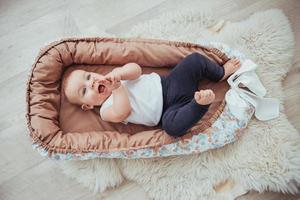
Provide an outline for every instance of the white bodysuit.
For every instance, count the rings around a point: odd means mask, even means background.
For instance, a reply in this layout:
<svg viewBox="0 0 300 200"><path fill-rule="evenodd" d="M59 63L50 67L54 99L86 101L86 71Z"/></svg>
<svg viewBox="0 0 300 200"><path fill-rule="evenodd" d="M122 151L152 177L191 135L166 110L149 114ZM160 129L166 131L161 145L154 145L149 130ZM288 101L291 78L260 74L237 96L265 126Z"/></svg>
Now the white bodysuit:
<svg viewBox="0 0 300 200"><path fill-rule="evenodd" d="M141 75L138 79L132 80L121 80L121 82L128 92L129 96L129 101L132 109L131 113L122 123L126 124L129 122L136 124L141 124L149 126L156 126L159 122L162 114L163 108L163 96L162 89L161 80L160 76L156 73L153 72L149 74L145 74ZM109 96L102 105L100 109L100 116L103 116L103 112L105 109L113 104L113 95Z"/></svg>

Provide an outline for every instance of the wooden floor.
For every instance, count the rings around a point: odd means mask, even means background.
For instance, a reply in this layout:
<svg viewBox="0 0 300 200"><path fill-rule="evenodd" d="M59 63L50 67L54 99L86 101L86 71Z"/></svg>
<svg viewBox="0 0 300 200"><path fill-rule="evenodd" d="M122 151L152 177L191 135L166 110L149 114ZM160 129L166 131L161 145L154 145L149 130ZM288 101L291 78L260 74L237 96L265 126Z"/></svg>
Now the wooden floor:
<svg viewBox="0 0 300 200"><path fill-rule="evenodd" d="M63 175L54 163L42 157L32 150L25 121L25 86L30 68L39 50L45 43L53 41L62 37L83 35L90 36L100 35L96 33L103 32L122 34L136 24L150 19L165 12L185 8L203 6L204 1L160 0L125 0L121 1L111 0L92 0L88 1L54 0L50 1L40 0L0 0L0 57L2 64L0 68L0 169L0 200L7 200L28 199L33 200L46 200L53 199L57 200L102 199L100 195L93 195L90 191L79 184ZM293 68L284 81L284 90L286 94L285 102L287 115L295 127L300 131L300 44L300 1L296 0L217 0L209 2L220 18L233 21L240 20L248 17L251 13L272 8L281 8L290 20L296 39L296 49ZM110 191L105 199L149 199L141 188L133 183L124 183L121 187ZM271 193L259 194L255 192L250 192L239 200L259 199L278 200L290 200L300 198L300 196L285 195L277 193Z"/></svg>

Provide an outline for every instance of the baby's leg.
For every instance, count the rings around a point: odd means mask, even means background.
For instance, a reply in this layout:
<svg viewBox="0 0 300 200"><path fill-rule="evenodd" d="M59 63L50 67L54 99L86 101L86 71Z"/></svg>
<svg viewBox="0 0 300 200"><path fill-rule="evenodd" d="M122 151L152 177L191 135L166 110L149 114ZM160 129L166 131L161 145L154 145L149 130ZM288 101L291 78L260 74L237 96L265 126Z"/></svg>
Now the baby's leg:
<svg viewBox="0 0 300 200"><path fill-rule="evenodd" d="M223 77L224 73L224 68L216 63L210 60L204 56L198 53L192 53L184 58L184 59L173 68L169 75L166 76L166 80L169 89L169 93L173 94L167 96L172 96L176 92L181 95L189 96L190 97L194 96L194 94L198 89L199 81L206 77L214 81L219 81Z"/></svg>
<svg viewBox="0 0 300 200"><path fill-rule="evenodd" d="M188 59L190 66L191 64L191 69L194 74L198 77L198 80L200 80L205 77L206 78L212 81L216 82L220 80L221 80L224 75L224 68L218 64L216 62L212 61L205 56L199 53L193 53L188 56L184 59Z"/></svg>
<svg viewBox="0 0 300 200"><path fill-rule="evenodd" d="M199 82L204 76L214 81L218 81L224 76L224 70L222 66L220 66L199 53L192 53L183 59L171 72L165 79L166 87L164 87L166 104L163 104L166 108L162 116L161 123L162 127L170 136L181 136L197 122L198 122L207 111L210 103L215 99L210 97L214 94L208 94L210 96L198 97L197 87ZM197 97L197 102L194 97Z"/></svg>
<svg viewBox="0 0 300 200"><path fill-rule="evenodd" d="M168 134L174 137L178 137L182 136L196 123L200 120L207 111L209 106L210 105L201 105L196 102L194 98L190 102L184 105L180 104L176 104L168 108L164 113L162 117L162 129L164 129L167 133Z"/></svg>

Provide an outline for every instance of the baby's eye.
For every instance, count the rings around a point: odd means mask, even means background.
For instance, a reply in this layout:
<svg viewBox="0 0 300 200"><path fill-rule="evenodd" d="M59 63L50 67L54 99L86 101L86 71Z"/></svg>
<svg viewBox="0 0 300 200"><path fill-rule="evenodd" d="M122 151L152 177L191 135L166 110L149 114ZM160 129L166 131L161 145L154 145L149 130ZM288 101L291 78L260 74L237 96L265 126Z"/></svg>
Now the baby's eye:
<svg viewBox="0 0 300 200"><path fill-rule="evenodd" d="M86 92L86 88L83 88L83 94L84 96Z"/></svg>
<svg viewBox="0 0 300 200"><path fill-rule="evenodd" d="M91 75L89 74L88 73L87 80L89 80Z"/></svg>

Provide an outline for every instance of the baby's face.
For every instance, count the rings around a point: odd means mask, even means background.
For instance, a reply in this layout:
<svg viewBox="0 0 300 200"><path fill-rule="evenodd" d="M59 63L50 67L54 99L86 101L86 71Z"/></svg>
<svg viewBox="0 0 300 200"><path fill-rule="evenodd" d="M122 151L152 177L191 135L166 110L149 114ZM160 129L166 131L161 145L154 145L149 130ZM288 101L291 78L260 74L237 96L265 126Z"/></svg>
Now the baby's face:
<svg viewBox="0 0 300 200"><path fill-rule="evenodd" d="M68 83L65 89L66 94L72 101L77 103L81 105L84 104L92 105L93 106L100 105L111 95L112 91L111 91L106 87L98 82L100 80L104 80L104 76L103 75L91 72L87 72L83 70L74 70L70 75Z"/></svg>

